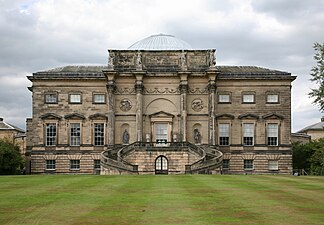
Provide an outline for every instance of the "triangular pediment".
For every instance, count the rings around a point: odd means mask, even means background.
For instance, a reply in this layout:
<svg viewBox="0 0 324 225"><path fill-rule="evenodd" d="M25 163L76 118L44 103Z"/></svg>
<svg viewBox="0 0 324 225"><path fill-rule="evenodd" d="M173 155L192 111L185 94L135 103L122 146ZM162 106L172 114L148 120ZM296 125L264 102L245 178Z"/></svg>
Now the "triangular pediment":
<svg viewBox="0 0 324 225"><path fill-rule="evenodd" d="M105 114L97 113L95 114L89 116L89 117L91 120L98 119L107 120L108 118Z"/></svg>
<svg viewBox="0 0 324 225"><path fill-rule="evenodd" d="M39 118L43 120L48 119L62 120L61 119L62 117L56 114L52 113L47 113L45 114L40 116Z"/></svg>
<svg viewBox="0 0 324 225"><path fill-rule="evenodd" d="M163 118L167 117L169 118L172 117L173 119L174 115L163 111L159 111L159 112L154 113L148 116L152 117L150 118L155 117L153 118L160 117L165 117Z"/></svg>
<svg viewBox="0 0 324 225"><path fill-rule="evenodd" d="M267 114L261 117L264 119L277 119L282 120L285 118L283 116L275 113L271 113Z"/></svg>
<svg viewBox="0 0 324 225"><path fill-rule="evenodd" d="M64 116L65 119L74 119L83 120L86 118L82 115L77 113L72 113L74 114L69 114Z"/></svg>
<svg viewBox="0 0 324 225"><path fill-rule="evenodd" d="M247 114L242 114L237 117L240 119L259 119L259 116L254 114L246 113Z"/></svg>
<svg viewBox="0 0 324 225"><path fill-rule="evenodd" d="M226 114L222 114L216 115L217 120L218 119L233 119L236 117L234 115L225 113Z"/></svg>

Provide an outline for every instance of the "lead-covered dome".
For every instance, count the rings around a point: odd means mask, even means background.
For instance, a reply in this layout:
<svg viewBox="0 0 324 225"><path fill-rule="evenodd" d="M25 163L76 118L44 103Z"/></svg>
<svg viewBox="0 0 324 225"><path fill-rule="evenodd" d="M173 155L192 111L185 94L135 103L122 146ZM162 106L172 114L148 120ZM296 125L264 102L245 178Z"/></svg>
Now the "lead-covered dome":
<svg viewBox="0 0 324 225"><path fill-rule="evenodd" d="M185 41L179 39L172 35L160 34L156 34L158 35L153 35L139 41L135 43L128 48L130 50L188 50L193 48Z"/></svg>

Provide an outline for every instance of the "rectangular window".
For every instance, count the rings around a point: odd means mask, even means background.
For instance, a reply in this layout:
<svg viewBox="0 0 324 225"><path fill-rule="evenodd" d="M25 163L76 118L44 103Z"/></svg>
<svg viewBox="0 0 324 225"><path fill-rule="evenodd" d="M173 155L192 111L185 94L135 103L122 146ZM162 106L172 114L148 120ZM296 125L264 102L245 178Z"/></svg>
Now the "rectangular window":
<svg viewBox="0 0 324 225"><path fill-rule="evenodd" d="M55 93L49 93L45 94L45 103L52 104L58 103L57 102L57 94Z"/></svg>
<svg viewBox="0 0 324 225"><path fill-rule="evenodd" d="M278 170L278 161L276 160L269 160L268 162L269 170Z"/></svg>
<svg viewBox="0 0 324 225"><path fill-rule="evenodd" d="M230 124L219 124L219 145L224 146L228 146L229 144L229 138L230 128Z"/></svg>
<svg viewBox="0 0 324 225"><path fill-rule="evenodd" d="M278 103L279 102L279 98L278 94L268 94L267 97L267 103Z"/></svg>
<svg viewBox="0 0 324 225"><path fill-rule="evenodd" d="M253 160L244 160L244 170L253 170Z"/></svg>
<svg viewBox="0 0 324 225"><path fill-rule="evenodd" d="M223 162L223 169L229 169L230 161L229 159L224 159Z"/></svg>
<svg viewBox="0 0 324 225"><path fill-rule="evenodd" d="M80 123L71 123L70 126L70 145L73 146L80 146L81 132L80 127Z"/></svg>
<svg viewBox="0 0 324 225"><path fill-rule="evenodd" d="M254 123L244 123L243 126L243 145L248 146L253 146L254 144Z"/></svg>
<svg viewBox="0 0 324 225"><path fill-rule="evenodd" d="M72 103L81 103L81 94L70 94L69 97L69 102Z"/></svg>
<svg viewBox="0 0 324 225"><path fill-rule="evenodd" d="M80 170L80 160L70 160L70 170Z"/></svg>
<svg viewBox="0 0 324 225"><path fill-rule="evenodd" d="M98 104L102 103L105 103L105 94L94 94L93 97L93 103L100 103Z"/></svg>
<svg viewBox="0 0 324 225"><path fill-rule="evenodd" d="M97 146L103 146L104 144L104 124L102 123L95 123L94 126L94 145Z"/></svg>
<svg viewBox="0 0 324 225"><path fill-rule="evenodd" d="M46 141L46 146L54 146L56 145L57 135L57 130L56 123L47 123L46 126L46 133L45 131L46 135L45 139Z"/></svg>
<svg viewBox="0 0 324 225"><path fill-rule="evenodd" d="M254 94L244 94L243 97L243 103L254 103L255 102L254 98Z"/></svg>
<svg viewBox="0 0 324 225"><path fill-rule="evenodd" d="M55 170L56 168L56 161L54 160L46 160L46 170Z"/></svg>
<svg viewBox="0 0 324 225"><path fill-rule="evenodd" d="M101 166L100 168L100 160L94 160L94 170L100 170Z"/></svg>
<svg viewBox="0 0 324 225"><path fill-rule="evenodd" d="M278 144L278 124L269 124L267 125L267 129L268 145L271 146L277 146Z"/></svg>
<svg viewBox="0 0 324 225"><path fill-rule="evenodd" d="M230 95L228 94L219 94L219 103L229 103L230 101Z"/></svg>

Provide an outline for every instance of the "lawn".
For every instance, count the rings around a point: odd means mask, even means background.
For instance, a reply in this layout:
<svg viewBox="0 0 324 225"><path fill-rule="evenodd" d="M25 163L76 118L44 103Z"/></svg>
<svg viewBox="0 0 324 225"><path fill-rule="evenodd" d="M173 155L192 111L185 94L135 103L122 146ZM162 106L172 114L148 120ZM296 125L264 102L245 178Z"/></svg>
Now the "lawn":
<svg viewBox="0 0 324 225"><path fill-rule="evenodd" d="M0 176L0 224L119 224L250 224L324 224L324 177L316 177L306 176L302 177L270 175L175 175L153 176L155 175L123 176L69 175L40 175L36 176Z"/></svg>

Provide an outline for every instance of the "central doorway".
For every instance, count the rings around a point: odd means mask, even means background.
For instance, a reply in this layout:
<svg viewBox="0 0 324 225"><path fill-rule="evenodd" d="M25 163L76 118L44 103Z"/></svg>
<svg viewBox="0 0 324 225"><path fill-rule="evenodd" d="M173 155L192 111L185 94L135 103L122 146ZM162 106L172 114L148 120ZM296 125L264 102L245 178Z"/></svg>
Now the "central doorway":
<svg viewBox="0 0 324 225"><path fill-rule="evenodd" d="M168 174L168 159L166 157L161 155L162 156L158 156L155 161L155 174Z"/></svg>

